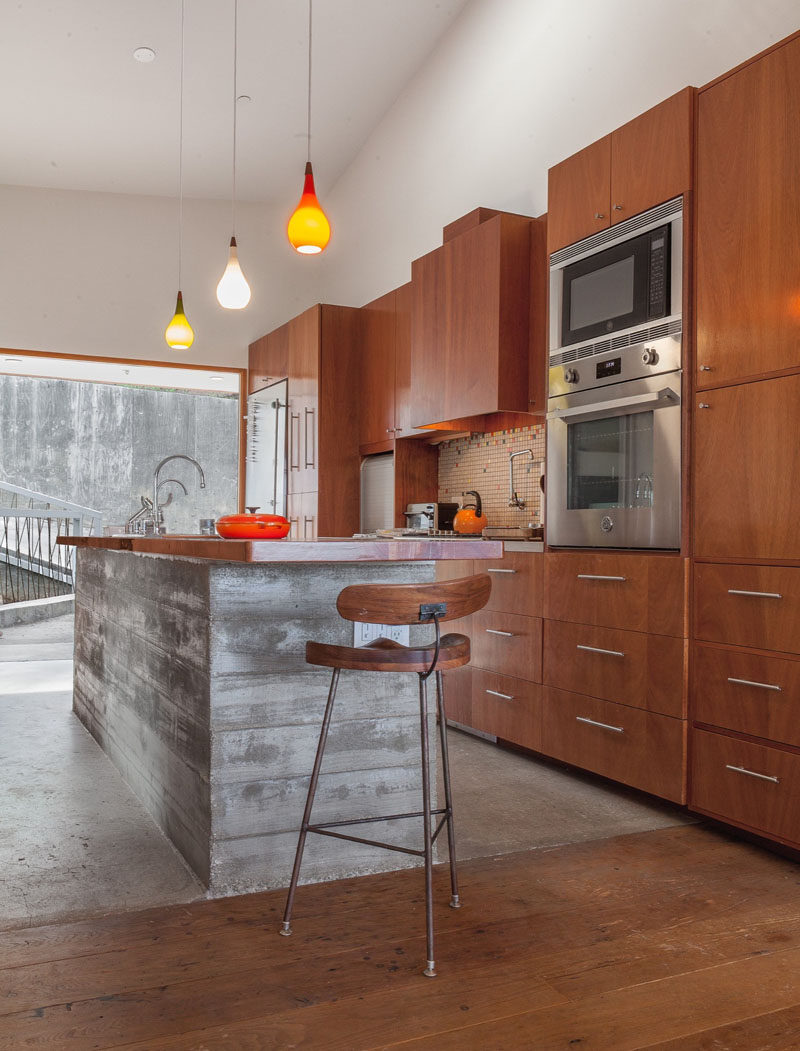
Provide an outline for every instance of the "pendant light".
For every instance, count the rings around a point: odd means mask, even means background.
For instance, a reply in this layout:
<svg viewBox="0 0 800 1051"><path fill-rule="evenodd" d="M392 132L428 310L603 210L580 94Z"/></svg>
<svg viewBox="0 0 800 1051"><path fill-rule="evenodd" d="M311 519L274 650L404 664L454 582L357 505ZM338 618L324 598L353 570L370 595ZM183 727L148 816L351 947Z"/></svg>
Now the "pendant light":
<svg viewBox="0 0 800 1051"><path fill-rule="evenodd" d="M237 310L246 307L251 297L251 289L245 278L238 261L237 246L235 234L236 186L237 105L237 61L238 39L238 0L234 0L234 48L233 71L233 147L232 170L232 235L230 241L228 261L223 274L216 288L217 300L223 308Z"/></svg>
<svg viewBox="0 0 800 1051"><path fill-rule="evenodd" d="M309 0L308 65L307 161L302 195L297 207L289 220L287 231L288 239L297 252L303 254L317 254L323 251L330 239L331 231L330 224L316 197L310 154L311 120L311 59L312 37L312 0Z"/></svg>
<svg viewBox="0 0 800 1051"><path fill-rule="evenodd" d="M184 4L185 0L181 0L180 13L180 103L179 130L179 209L178 254L178 289L175 314L164 332L166 341L172 350L188 350L193 343L194 333L185 314L181 289L182 237L182 221L183 199L182 176L183 96L184 66Z"/></svg>

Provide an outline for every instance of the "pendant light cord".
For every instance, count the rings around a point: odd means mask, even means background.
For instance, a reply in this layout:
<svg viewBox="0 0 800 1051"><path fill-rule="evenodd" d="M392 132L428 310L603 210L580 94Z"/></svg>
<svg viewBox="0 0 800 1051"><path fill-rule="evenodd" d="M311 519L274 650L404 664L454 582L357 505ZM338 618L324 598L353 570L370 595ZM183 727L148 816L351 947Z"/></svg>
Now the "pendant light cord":
<svg viewBox="0 0 800 1051"><path fill-rule="evenodd" d="M236 173L237 139L238 65L238 0L234 0L234 50L233 73L233 144L232 167L232 234L235 238L236 218Z"/></svg>
<svg viewBox="0 0 800 1051"><path fill-rule="evenodd" d="M307 160L310 164L311 113L311 93L312 71L312 0L309 0L309 17L308 40L308 102L307 125Z"/></svg>
<svg viewBox="0 0 800 1051"><path fill-rule="evenodd" d="M183 206L182 161L183 155L183 120L184 70L184 8L185 0L181 0L180 15L180 82L179 131L179 226L178 249L178 289L181 290L182 240Z"/></svg>

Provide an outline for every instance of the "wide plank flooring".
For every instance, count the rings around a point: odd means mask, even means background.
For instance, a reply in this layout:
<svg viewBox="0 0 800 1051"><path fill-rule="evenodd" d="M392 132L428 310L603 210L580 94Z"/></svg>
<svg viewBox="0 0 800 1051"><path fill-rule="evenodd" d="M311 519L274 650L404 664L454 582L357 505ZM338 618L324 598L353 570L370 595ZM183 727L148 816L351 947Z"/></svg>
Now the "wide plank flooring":
<svg viewBox="0 0 800 1051"><path fill-rule="evenodd" d="M449 910L447 871L437 867L437 977L421 976L425 948L422 874L406 871L299 888L291 939L277 936L284 892L193 903L5 933L0 944L0 1049L66 1051L127 1047L128 1051L256 1051L291 1048L360 1049L374 1048L599 1049L667 1048L784 1049L800 1047L800 869L797 864L702 825L689 825L466 862L461 867L463 909Z"/></svg>

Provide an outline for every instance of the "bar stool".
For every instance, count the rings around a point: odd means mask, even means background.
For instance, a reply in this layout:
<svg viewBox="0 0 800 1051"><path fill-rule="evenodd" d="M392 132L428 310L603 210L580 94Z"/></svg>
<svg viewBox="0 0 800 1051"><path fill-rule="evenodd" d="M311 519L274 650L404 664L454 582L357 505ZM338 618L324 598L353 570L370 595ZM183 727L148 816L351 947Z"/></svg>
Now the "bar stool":
<svg viewBox="0 0 800 1051"><path fill-rule="evenodd" d="M470 640L462 634L440 635L440 623L467 616L485 606L491 592L491 579L487 574L429 584L375 584L353 585L342 590L337 599L337 611L349 621L394 625L433 624L436 633L432 645L411 648L381 637L362 648L307 642L305 659L310 664L332 668L332 677L304 811L282 926L279 933L288 937L292 932L290 922L307 834L314 833L423 857L425 869L427 953L424 975L435 977L432 877L432 847L441 830L447 826L452 908L460 908L456 867L454 829L442 672L468 664L470 657ZM332 715L339 676L342 670L415 673L419 677L419 691L423 810L415 812L311 824L310 818ZM414 849L339 832L340 827L373 822L422 817L424 849ZM427 681L434 673L441 742L445 807L431 810ZM434 832L430 825L433 816L441 818Z"/></svg>

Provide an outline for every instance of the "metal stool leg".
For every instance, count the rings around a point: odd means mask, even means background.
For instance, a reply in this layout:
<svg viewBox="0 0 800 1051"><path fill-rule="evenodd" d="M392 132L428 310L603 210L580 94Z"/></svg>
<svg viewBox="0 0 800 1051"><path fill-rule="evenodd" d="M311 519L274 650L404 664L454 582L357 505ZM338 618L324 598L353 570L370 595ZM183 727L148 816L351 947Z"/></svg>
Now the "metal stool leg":
<svg viewBox="0 0 800 1051"><path fill-rule="evenodd" d="M447 734L444 700L444 684L442 672L436 671L437 700L441 746L442 761L447 827L451 883L451 896L450 907L455 908L461 907L458 889L454 827Z"/></svg>
<svg viewBox="0 0 800 1051"><path fill-rule="evenodd" d="M290 923L294 900L313 803L318 783L324 749L329 729L340 671L337 667L333 672L319 740L307 796L285 910L280 934L287 937L292 933Z"/></svg>
<svg viewBox="0 0 800 1051"><path fill-rule="evenodd" d="M425 976L432 977L436 976L434 953L432 863L431 803L429 753L427 687L426 677L420 673L420 711L421 733L422 783L423 800L424 844L426 909L427 965L423 972Z"/></svg>

